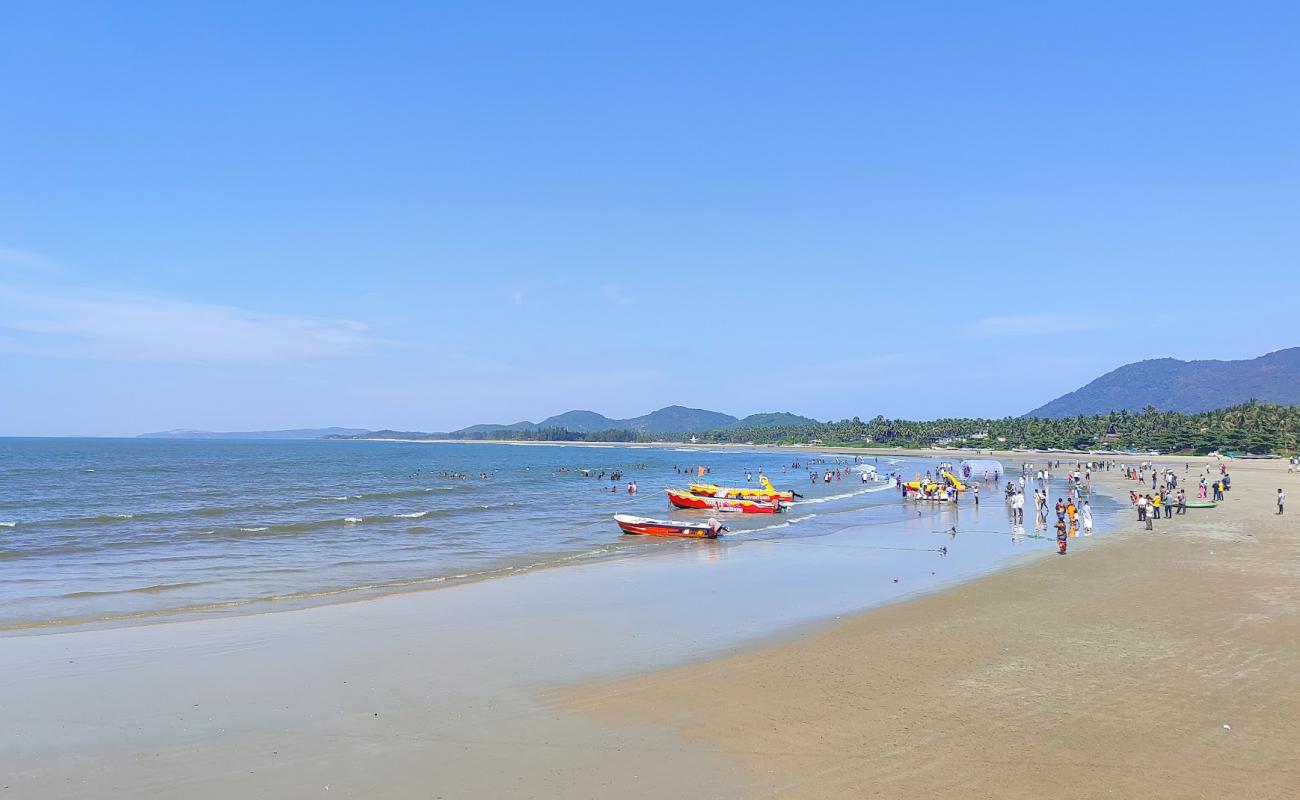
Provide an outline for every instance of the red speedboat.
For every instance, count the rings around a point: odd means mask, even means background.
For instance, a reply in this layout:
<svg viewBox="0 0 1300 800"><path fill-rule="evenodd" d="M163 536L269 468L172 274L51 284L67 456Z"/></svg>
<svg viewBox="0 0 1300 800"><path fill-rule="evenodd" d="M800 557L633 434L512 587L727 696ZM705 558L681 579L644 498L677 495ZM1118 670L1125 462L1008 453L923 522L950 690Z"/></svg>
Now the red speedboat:
<svg viewBox="0 0 1300 800"><path fill-rule="evenodd" d="M767 502L743 499L734 499L706 497L669 489L667 493L671 504L679 508L711 510L723 512L756 513L776 513L782 510L781 504L776 501Z"/></svg>
<svg viewBox="0 0 1300 800"><path fill-rule="evenodd" d="M714 520L703 523L658 520L622 514L615 514L614 519L625 534L691 538L702 538L713 539L727 529Z"/></svg>

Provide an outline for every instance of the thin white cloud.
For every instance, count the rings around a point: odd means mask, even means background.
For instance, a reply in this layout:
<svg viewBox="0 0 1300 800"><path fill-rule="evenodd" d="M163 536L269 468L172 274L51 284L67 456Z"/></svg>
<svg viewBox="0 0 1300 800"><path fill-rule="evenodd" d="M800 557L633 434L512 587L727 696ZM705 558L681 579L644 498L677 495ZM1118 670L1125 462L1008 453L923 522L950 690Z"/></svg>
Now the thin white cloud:
<svg viewBox="0 0 1300 800"><path fill-rule="evenodd" d="M1044 335L1090 331L1107 327L1110 323L1102 318L1068 312L1034 312L1024 314L990 317L978 320L967 328L967 333L972 336L982 338L994 338L1030 335Z"/></svg>
<svg viewBox="0 0 1300 800"><path fill-rule="evenodd" d="M600 286L600 292L603 297L610 301L620 305L627 305L633 303L632 298L625 294L621 286L616 283L607 283Z"/></svg>
<svg viewBox="0 0 1300 800"><path fill-rule="evenodd" d="M370 334L365 324L350 320L312 318L256 311L242 308L147 295L62 287L24 288L0 285L0 350L37 356L122 361L171 362L234 362L267 363L358 355L383 343Z"/></svg>
<svg viewBox="0 0 1300 800"><path fill-rule="evenodd" d="M6 268L6 271L53 272L57 271L56 265L48 258L40 254L16 248L0 245L0 267Z"/></svg>

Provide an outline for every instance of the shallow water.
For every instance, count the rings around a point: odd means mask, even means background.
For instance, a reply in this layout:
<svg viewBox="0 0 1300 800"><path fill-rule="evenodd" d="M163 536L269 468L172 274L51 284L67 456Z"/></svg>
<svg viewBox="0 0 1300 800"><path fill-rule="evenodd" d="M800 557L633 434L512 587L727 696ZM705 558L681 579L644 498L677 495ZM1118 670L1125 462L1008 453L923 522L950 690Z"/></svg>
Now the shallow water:
<svg viewBox="0 0 1300 800"><path fill-rule="evenodd" d="M711 559L756 541L806 543L852 528L863 533L852 541L888 566L917 553L937 555L954 523L962 532L961 558L968 569L990 568L1010 553L1051 546L1050 542L1014 532L993 486L986 487L978 516L967 499L959 510L902 503L890 484L864 484L855 471L830 484L809 482L807 467L851 469L851 464L809 463L819 458L852 462L854 457L763 451L686 451L681 448L544 446L346 441L222 441L2 439L0 454L0 630L22 630L288 608L513 574L543 567L680 553ZM711 467L710 481L744 485L747 471L764 470L778 484L806 495L782 516L726 514L731 532L724 542L686 542L621 536L610 518L615 513L705 519L709 513L670 510L662 488L685 485L690 476L676 471L699 464ZM911 475L935 466L930 460L881 458L877 468ZM1102 497L1093 502L1100 522L1114 506ZM623 489L630 479L640 487L633 497ZM623 481L608 479L618 469Z"/></svg>

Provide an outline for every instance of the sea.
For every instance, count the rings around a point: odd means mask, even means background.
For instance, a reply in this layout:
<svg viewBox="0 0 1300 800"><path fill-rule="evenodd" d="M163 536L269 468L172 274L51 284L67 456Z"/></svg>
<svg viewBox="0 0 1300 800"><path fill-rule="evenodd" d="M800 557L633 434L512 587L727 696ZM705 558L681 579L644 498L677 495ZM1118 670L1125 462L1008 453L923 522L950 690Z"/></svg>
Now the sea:
<svg viewBox="0 0 1300 800"><path fill-rule="evenodd" d="M1055 549L1051 531L1011 525L996 485L984 485L979 512L966 497L958 509L901 501L890 474L912 477L938 467L938 460L830 453L617 445L608 446L351 440L2 439L0 443L0 633L13 634L286 609L490 580L543 569L777 541L811 543L853 529L853 542L885 560L945 556L961 542L969 566L992 569L1017 554ZM779 516L672 510L664 489L686 487L702 466L710 483L756 486L760 474L803 495ZM623 536L611 517L617 513L676 519L721 518L730 530L717 542ZM1119 505L1097 496L1092 503L1100 528ZM839 474L828 483L822 478L827 469Z"/></svg>

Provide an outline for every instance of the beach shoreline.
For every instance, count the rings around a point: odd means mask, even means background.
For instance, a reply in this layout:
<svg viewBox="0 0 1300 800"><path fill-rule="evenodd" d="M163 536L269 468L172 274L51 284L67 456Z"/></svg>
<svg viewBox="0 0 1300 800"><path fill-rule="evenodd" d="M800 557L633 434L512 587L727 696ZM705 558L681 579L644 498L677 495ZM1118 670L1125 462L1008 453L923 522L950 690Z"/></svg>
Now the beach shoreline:
<svg viewBox="0 0 1300 800"><path fill-rule="evenodd" d="M1145 538L1121 517L1104 536L1072 539L1070 555L1023 554L994 570L941 581L922 558L893 586L885 577L876 599L867 599L854 580L871 556L827 541L758 543L737 549L690 548L699 558L631 558L486 582L300 610L0 639L0 655L11 668L0 680L0 698L14 722L0 765L22 797L148 797L188 788L192 797L224 797L244 790L285 797L318 796L326 785L345 796L649 797L1028 796L1046 791L1041 775L952 736L1059 736L1050 724L1058 698L1035 681L1009 688L997 678L1066 669L1053 656L1093 642L1059 636L1073 627L1068 608L1123 611L1125 587L1183 537ZM1294 776L1285 770L1269 772L1287 738L1279 726L1262 727L1242 708L1226 708L1220 714L1257 753L1253 763L1275 781ZM1064 706L1070 726L1105 712L1121 722L1140 687L1129 678L1094 712ZM1184 796L1132 781L1133 763L1099 768L1127 796ZM1025 763L1087 783L1093 774L1087 759L1038 758ZM680 588L679 608L621 600L665 585ZM1274 669L1295 666L1293 654L1253 668L1284 691L1294 686ZM725 630L741 608L764 624L749 631ZM1233 499L1261 491L1251 476L1237 477ZM1043 631L1039 614L1052 621L1065 594L1057 638ZM984 510L997 520L1005 512L997 496L987 496ZM1106 644L1144 655L1141 639ZM1075 665L1062 677L1098 685ZM1133 485L1098 473L1112 493ZM787 580L801 571L819 579L798 587ZM1243 471L1268 474L1279 465L1258 463ZM942 781L930 764L948 764ZM1090 790L1051 796L1102 796ZM1150 757L1138 741L1133 758ZM1213 745L1200 731L1195 746Z"/></svg>
<svg viewBox="0 0 1300 800"><path fill-rule="evenodd" d="M1300 536L1272 512L1275 484L1290 484L1281 462L1230 462L1235 480L1228 499L1216 510L1189 510L1187 518L1161 519L1150 534L1128 520L1116 531L1060 558L1040 559L904 603L875 608L799 639L678 669L575 689L565 696L569 706L597 720L651 722L732 759L745 797L1286 797L1300 782L1295 757L1300 751L1300 592L1295 589ZM1119 491L1139 485L1104 473L1102 479ZM1161 464L1205 463L1207 459L1163 458Z"/></svg>

